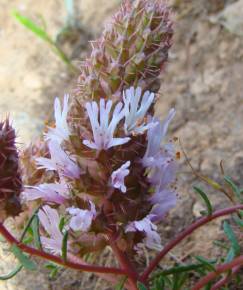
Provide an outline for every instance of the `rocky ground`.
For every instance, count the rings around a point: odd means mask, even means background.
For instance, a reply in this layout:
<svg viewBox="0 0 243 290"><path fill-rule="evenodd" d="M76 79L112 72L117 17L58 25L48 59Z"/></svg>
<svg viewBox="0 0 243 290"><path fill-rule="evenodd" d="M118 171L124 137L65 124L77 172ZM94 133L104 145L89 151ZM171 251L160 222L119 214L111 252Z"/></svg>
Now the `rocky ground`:
<svg viewBox="0 0 243 290"><path fill-rule="evenodd" d="M179 137L194 169L219 181L221 177L219 164L222 159L226 173L242 186L243 174L243 52L242 24L243 1L211 0L171 0L176 13L175 38L166 72L162 75L163 81L160 101L156 109L159 116L164 116L170 107L176 107L177 115L171 129L173 135ZM65 22L65 11L61 0L37 1L0 0L0 86L1 90L0 103L1 116L9 112L18 130L20 146L38 136L44 121L50 117L53 98L70 91L75 85L76 77L67 72L66 68L42 41L36 38L17 23L11 16L12 9L18 9L23 13L38 20L38 15L42 15L46 20L48 30L53 36ZM39 274L22 272L15 278L6 282L0 282L0 290L28 290L32 289L41 290L75 290L108 289L91 275L81 275L73 271L62 271L57 280L49 280L45 271L40 269ZM178 205L161 227L161 232L164 242L199 215L203 206L192 191L192 185L199 183L186 164L183 155L181 161L181 173L178 177L181 195ZM82 31L79 35L76 54L79 58L85 54L88 40L101 32L104 19L110 16L120 1L82 0L77 6L82 24ZM208 257L213 253L220 254L218 250L212 250L212 241L215 237L222 238L221 221L217 220L208 227L197 231L193 236L174 251L177 258L182 260L195 253ZM11 256L1 250L0 271L5 272L12 268L13 262ZM216 208L227 205L228 201L222 194L210 191L211 196ZM108 251L101 262L105 263L110 256ZM67 47L67 53L72 54L71 50Z"/></svg>

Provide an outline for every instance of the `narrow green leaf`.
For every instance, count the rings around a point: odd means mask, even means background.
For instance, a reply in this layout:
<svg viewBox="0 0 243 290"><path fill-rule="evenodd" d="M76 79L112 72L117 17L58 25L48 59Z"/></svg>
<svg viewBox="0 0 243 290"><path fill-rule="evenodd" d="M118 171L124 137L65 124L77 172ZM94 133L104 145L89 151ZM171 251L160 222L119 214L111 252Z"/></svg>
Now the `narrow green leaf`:
<svg viewBox="0 0 243 290"><path fill-rule="evenodd" d="M237 238L230 225L227 221L224 221L223 227L224 231L228 238L230 242L236 256L240 254L240 245L238 243Z"/></svg>
<svg viewBox="0 0 243 290"><path fill-rule="evenodd" d="M62 242L62 258L66 263L67 257L67 247L68 237L68 233L67 230L64 234Z"/></svg>
<svg viewBox="0 0 243 290"><path fill-rule="evenodd" d="M215 271L215 269L213 265L215 262L216 264L216 260L210 261L208 260L203 257L199 256L195 256L195 259L202 263L207 270L211 271Z"/></svg>
<svg viewBox="0 0 243 290"><path fill-rule="evenodd" d="M22 240L24 239L27 232L31 233L31 237L32 239L33 234L33 230L31 228L31 224L33 220L37 214L40 208L39 206L33 213L29 220L28 221L21 235L20 240L20 241L24 241ZM27 237L28 240L30 237Z"/></svg>
<svg viewBox="0 0 243 290"><path fill-rule="evenodd" d="M39 220L38 215L35 215L34 220L33 218L32 225L33 235L35 247L39 249L42 249L40 237L39 232Z"/></svg>
<svg viewBox="0 0 243 290"><path fill-rule="evenodd" d="M51 279L55 278L58 273L59 268L57 267L55 268L53 268L50 273L49 276Z"/></svg>
<svg viewBox="0 0 243 290"><path fill-rule="evenodd" d="M241 218L237 216L233 216L233 219L238 226L243 227L243 219L241 219Z"/></svg>
<svg viewBox="0 0 243 290"><path fill-rule="evenodd" d="M187 277L187 273L177 273L173 275L173 281L172 290L180 290L183 285L186 281Z"/></svg>
<svg viewBox="0 0 243 290"><path fill-rule="evenodd" d="M233 247L230 247L229 251L228 252L224 262L227 263L231 262L235 257L235 252Z"/></svg>
<svg viewBox="0 0 243 290"><path fill-rule="evenodd" d="M138 289L141 290L147 290L146 286L140 282L138 282L137 285Z"/></svg>
<svg viewBox="0 0 243 290"><path fill-rule="evenodd" d="M229 186L230 184L230 186L235 194L236 194L237 199L241 202L243 202L243 196L241 195L241 191L237 185L235 184L231 178L232 177L226 176L224 176L224 180L226 181Z"/></svg>
<svg viewBox="0 0 243 290"><path fill-rule="evenodd" d="M207 207L207 211L208 215L212 215L213 209L211 204L206 194L203 190L196 186L193 187L196 192L197 193L198 193L205 203L206 207Z"/></svg>
<svg viewBox="0 0 243 290"><path fill-rule="evenodd" d="M52 41L48 34L47 34L45 30L44 30L30 19L27 17L22 15L17 11L13 11L13 15L16 19L20 23L35 34L37 36L43 40L49 43L52 43Z"/></svg>
<svg viewBox="0 0 243 290"><path fill-rule="evenodd" d="M229 250L229 247L225 245L225 243L221 241L216 240L212 242L214 243L213 244L223 249L228 250Z"/></svg>
<svg viewBox="0 0 243 290"><path fill-rule="evenodd" d="M164 290L165 288L165 280L163 276L158 277L156 280L155 278L154 287L153 286L152 290Z"/></svg>
<svg viewBox="0 0 243 290"><path fill-rule="evenodd" d="M121 278L117 285L116 285L114 290L123 290L125 284L127 280L127 279L126 275L125 277Z"/></svg>
<svg viewBox="0 0 243 290"><path fill-rule="evenodd" d="M65 217L61 217L59 224L59 228L60 232L64 232L63 231L65 224Z"/></svg>
<svg viewBox="0 0 243 290"><path fill-rule="evenodd" d="M152 278L153 279L158 277L162 275L163 276L165 276L178 273L188 272L193 271L200 268L204 267L204 264L202 263L198 264L193 264L180 266L176 266L165 270L155 274Z"/></svg>
<svg viewBox="0 0 243 290"><path fill-rule="evenodd" d="M18 265L14 270L9 273L5 275L0 276L0 280L7 280L12 278L20 272L23 267L22 265Z"/></svg>
<svg viewBox="0 0 243 290"><path fill-rule="evenodd" d="M53 279L56 276L58 272L61 267L58 265L52 262L47 263L45 265L45 269L46 267L49 271L50 269L49 277Z"/></svg>
<svg viewBox="0 0 243 290"><path fill-rule="evenodd" d="M37 269L35 268L37 268L35 263L29 259L29 257L23 253L19 247L17 245L13 244L10 249L11 251L23 266L25 268L32 271Z"/></svg>

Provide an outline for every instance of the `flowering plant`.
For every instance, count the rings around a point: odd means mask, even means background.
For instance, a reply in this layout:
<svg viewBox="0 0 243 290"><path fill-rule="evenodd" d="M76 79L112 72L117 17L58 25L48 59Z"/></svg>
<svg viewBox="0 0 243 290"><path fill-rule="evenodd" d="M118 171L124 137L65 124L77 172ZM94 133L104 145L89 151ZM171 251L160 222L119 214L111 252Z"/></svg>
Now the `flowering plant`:
<svg viewBox="0 0 243 290"><path fill-rule="evenodd" d="M149 281L149 276L166 254L183 239L197 228L218 217L239 211L238 224L242 224L242 192L228 179L228 183L241 201L230 208L213 212L210 202L203 191L196 189L206 202L208 214L195 222L163 248L157 225L176 204L177 196L176 178L178 154L175 149L174 139L167 139L166 135L170 124L176 113L172 108L162 122L154 116L154 109L160 84L159 76L167 60L173 32L170 11L161 0L153 1L141 0L134 3L124 1L123 6L106 28L101 38L94 43L91 55L84 63L75 95L71 96L65 95L63 101L56 97L54 107L55 125L48 127L41 141L20 152L20 163L14 141L14 132L8 121L0 125L1 133L0 139L2 160L1 167L1 216L0 232L11 245L11 249L21 264L11 277L23 266L31 270L35 267L26 255L37 256L53 262L52 267L56 270L57 265L95 273L119 287L129 289L181 289L186 279L181 274L197 268L204 269L217 266L203 260L200 264L174 269L168 275L178 273L172 280L177 285L170 288L166 273L156 273ZM238 245L229 225L225 225L232 244L231 256L220 266L200 280L193 289L198 289L228 269L237 272L243 263ZM17 216L20 211L20 200L24 212L34 210L19 242L5 227L3 222L7 216ZM100 252L110 246L120 265L120 268L89 265L85 260L87 254ZM135 257L143 252L144 247L160 252L141 275L137 270ZM33 240L25 240L28 227L32 227ZM15 181L10 184L5 181L10 179ZM121 282L117 276L125 277ZM34 241L35 247L28 244Z"/></svg>

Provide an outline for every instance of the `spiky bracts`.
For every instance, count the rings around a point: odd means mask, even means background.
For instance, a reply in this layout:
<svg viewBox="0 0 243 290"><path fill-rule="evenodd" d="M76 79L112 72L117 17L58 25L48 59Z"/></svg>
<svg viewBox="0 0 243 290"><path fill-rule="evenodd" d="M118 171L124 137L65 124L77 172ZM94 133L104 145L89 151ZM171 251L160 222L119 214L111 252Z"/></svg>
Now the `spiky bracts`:
<svg viewBox="0 0 243 290"><path fill-rule="evenodd" d="M125 0L121 8L110 23L107 24L103 34L99 40L92 42L92 52L90 58L85 61L81 69L81 73L79 80L78 100L83 98L92 99L107 98L107 96L115 95L121 98L121 92L126 88L133 86L138 86L143 88L143 90L158 91L161 83L159 77L168 59L168 51L171 46L172 42L173 31L170 11L163 1L159 0L143 0L137 1Z"/></svg>
<svg viewBox="0 0 243 290"><path fill-rule="evenodd" d="M16 139L15 131L10 124L8 118L6 120L0 123L0 221L3 221L6 217L11 216L15 216L19 214L21 210L19 196L22 189L22 182L19 167L19 161L17 149L15 143L15 137Z"/></svg>

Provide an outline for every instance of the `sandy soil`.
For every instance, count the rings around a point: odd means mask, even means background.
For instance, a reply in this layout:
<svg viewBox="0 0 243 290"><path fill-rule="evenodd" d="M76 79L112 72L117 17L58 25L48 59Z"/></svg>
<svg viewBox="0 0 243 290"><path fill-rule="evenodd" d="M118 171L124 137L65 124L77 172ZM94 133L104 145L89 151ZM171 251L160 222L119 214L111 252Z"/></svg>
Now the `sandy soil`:
<svg viewBox="0 0 243 290"><path fill-rule="evenodd" d="M219 162L223 159L226 172L233 177L242 187L243 173L243 84L242 80L243 70L243 38L225 30L220 24L210 22L210 17L222 11L228 5L237 1L219 1L202 0L170 1L175 5L176 17L176 32L173 49L170 55L170 62L163 77L163 86L161 90L161 99L156 109L159 116L164 116L170 107L175 107L177 111L176 119L172 126L171 133L179 137L194 167L210 177L220 180ZM17 23L10 15L12 9L17 8L29 16L43 15L46 20L48 29L54 35L63 24L65 17L62 1L34 1L0 0L0 86L1 90L0 103L0 115L10 112L20 136L19 140L26 143L39 134L43 121L49 117L52 110L51 105L54 97L70 91L74 87L75 79L67 71L65 65L61 63L43 42L37 39ZM31 290L34 282L37 290L51 290L109 289L96 283L91 274L83 279L81 275L72 271L61 272L57 281L48 279L45 271L41 269L38 275L22 272L15 278L7 282L0 282L0 290ZM198 216L203 206L192 192L192 185L199 183L192 174L182 157L179 181L181 194L178 206L160 228L164 242ZM213 222L208 228L197 231L193 236L174 251L178 259L184 259L191 254L196 253L208 257L213 253L220 254L217 249L212 250L212 241L215 237L222 238L221 220ZM103 20L110 15L120 1L116 0L108 1L102 0L82 0L79 6L84 30L96 36L101 30ZM211 192L216 209L228 204L227 199L219 193ZM0 267L1 272L5 272L12 267L12 259L5 255ZM87 35L80 35L84 40L86 44Z"/></svg>

